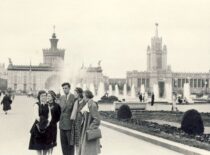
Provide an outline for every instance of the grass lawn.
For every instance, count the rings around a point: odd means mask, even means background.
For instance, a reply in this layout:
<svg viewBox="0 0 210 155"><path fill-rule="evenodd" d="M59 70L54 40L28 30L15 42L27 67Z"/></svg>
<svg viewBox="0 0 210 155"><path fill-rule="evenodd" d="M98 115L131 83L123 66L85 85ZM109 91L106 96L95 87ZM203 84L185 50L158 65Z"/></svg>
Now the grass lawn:
<svg viewBox="0 0 210 155"><path fill-rule="evenodd" d="M136 112L133 112L133 118L144 121L149 120L164 120L164 121L180 123L181 125L181 121L184 114L183 112L177 112L161 111L140 111ZM210 113L201 113L202 118L204 123L204 126L210 127Z"/></svg>

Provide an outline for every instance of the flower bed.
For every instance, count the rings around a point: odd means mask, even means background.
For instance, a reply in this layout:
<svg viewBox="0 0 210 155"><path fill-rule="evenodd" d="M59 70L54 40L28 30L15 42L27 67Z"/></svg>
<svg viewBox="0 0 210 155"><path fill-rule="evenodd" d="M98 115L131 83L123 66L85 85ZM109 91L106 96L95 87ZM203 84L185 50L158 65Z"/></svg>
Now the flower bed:
<svg viewBox="0 0 210 155"><path fill-rule="evenodd" d="M153 135L167 139L173 141L203 149L209 150L210 152L210 134L194 135L189 135L185 133L179 128L165 124L161 125L157 123L151 122L146 121L138 118L139 117L138 113L137 113L133 115L134 117L130 119L126 120L121 120L117 119L116 113L111 111L102 111L100 112L102 120L118 125L125 127L127 127L135 130ZM166 117L171 117L171 115L166 115L169 112L165 112L165 116ZM156 118L159 118L157 112L156 114ZM162 111L158 113L162 114ZM140 116L143 116L142 112ZM182 113L176 113L179 115ZM205 114L208 115L209 117L209 114ZM134 116L136 115L137 117Z"/></svg>

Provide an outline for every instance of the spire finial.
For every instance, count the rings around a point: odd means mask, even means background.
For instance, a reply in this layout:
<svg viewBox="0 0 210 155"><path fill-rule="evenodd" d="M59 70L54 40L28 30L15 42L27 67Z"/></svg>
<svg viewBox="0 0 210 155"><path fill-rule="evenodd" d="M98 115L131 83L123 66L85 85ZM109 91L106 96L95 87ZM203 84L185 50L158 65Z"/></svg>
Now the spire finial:
<svg viewBox="0 0 210 155"><path fill-rule="evenodd" d="M158 37L158 23L157 22L155 23L156 29L155 36Z"/></svg>
<svg viewBox="0 0 210 155"><path fill-rule="evenodd" d="M53 26L53 33L55 33L55 28L56 28L54 24Z"/></svg>
<svg viewBox="0 0 210 155"><path fill-rule="evenodd" d="M55 29L55 25L53 25L53 31L52 38L56 38Z"/></svg>

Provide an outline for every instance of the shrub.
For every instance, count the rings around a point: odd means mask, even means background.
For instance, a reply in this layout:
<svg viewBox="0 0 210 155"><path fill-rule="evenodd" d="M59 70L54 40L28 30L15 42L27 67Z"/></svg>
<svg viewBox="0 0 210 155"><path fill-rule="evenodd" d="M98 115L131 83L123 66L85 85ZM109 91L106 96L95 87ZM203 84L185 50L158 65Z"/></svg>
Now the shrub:
<svg viewBox="0 0 210 155"><path fill-rule="evenodd" d="M120 119L130 119L132 117L132 113L129 106L125 104L124 104L121 106L120 107L117 113L117 118Z"/></svg>
<svg viewBox="0 0 210 155"><path fill-rule="evenodd" d="M116 96L105 96L105 95L100 98L102 99L98 101L101 103L112 103L119 100L118 99Z"/></svg>
<svg viewBox="0 0 210 155"><path fill-rule="evenodd" d="M202 118L200 114L197 110L192 109L187 111L186 111L182 119L181 125L181 129L185 132L191 135L198 135L203 134L204 130L204 127Z"/></svg>
<svg viewBox="0 0 210 155"><path fill-rule="evenodd" d="M109 100L114 101L112 102L117 101L118 101L118 98L115 96L109 96Z"/></svg>

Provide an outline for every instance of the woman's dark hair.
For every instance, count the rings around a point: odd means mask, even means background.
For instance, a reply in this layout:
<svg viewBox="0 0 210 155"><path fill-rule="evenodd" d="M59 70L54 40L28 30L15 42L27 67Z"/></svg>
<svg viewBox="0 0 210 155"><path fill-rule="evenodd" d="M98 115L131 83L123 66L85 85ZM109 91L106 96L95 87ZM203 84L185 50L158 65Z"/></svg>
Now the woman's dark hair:
<svg viewBox="0 0 210 155"><path fill-rule="evenodd" d="M78 87L76 88L75 89L75 90L78 94L80 98L83 98L83 89Z"/></svg>
<svg viewBox="0 0 210 155"><path fill-rule="evenodd" d="M67 85L69 88L71 87L70 83L66 82L61 85L63 87Z"/></svg>
<svg viewBox="0 0 210 155"><path fill-rule="evenodd" d="M47 94L46 91L42 90L41 89L38 93L37 99L40 101L40 96L43 94Z"/></svg>
<svg viewBox="0 0 210 155"><path fill-rule="evenodd" d="M61 94L59 92L57 95L56 93L56 97L58 100L61 96Z"/></svg>
<svg viewBox="0 0 210 155"><path fill-rule="evenodd" d="M85 92L84 90L84 95L89 99L91 99L95 96L93 94L90 90L86 90Z"/></svg>
<svg viewBox="0 0 210 155"><path fill-rule="evenodd" d="M50 94L55 102L56 99L56 93L54 91L50 90L49 89L48 94Z"/></svg>

